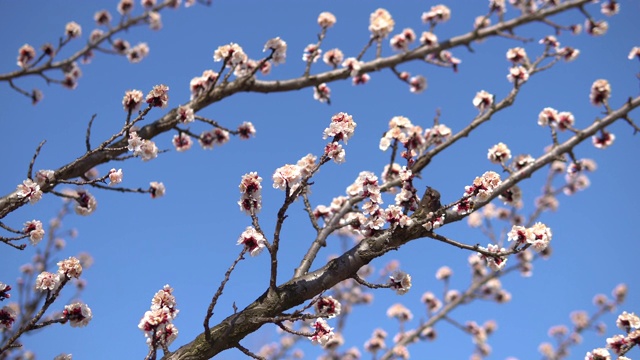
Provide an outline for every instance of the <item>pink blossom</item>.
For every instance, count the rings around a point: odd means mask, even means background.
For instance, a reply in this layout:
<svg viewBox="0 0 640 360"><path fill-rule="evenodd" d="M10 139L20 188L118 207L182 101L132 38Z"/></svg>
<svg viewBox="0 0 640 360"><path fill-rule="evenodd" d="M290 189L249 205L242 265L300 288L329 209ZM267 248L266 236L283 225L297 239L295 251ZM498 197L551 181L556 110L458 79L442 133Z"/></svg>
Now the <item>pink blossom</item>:
<svg viewBox="0 0 640 360"><path fill-rule="evenodd" d="M109 173L110 184L108 185L113 185L118 184L122 182L123 174L122 169L118 169L117 172L115 168L112 168Z"/></svg>
<svg viewBox="0 0 640 360"><path fill-rule="evenodd" d="M33 246L35 246L44 238L45 232L42 227L42 223L37 220L33 220L24 223L24 227L23 232L29 235L30 241Z"/></svg>
<svg viewBox="0 0 640 360"><path fill-rule="evenodd" d="M157 198L161 197L165 195L165 187L162 182L151 182L150 185L149 191L151 195L152 198Z"/></svg>
<svg viewBox="0 0 640 360"><path fill-rule="evenodd" d="M23 183L17 186L17 196L20 198L27 199L31 204L35 204L37 202L41 199L43 194L38 184L34 182L30 179L25 179Z"/></svg>

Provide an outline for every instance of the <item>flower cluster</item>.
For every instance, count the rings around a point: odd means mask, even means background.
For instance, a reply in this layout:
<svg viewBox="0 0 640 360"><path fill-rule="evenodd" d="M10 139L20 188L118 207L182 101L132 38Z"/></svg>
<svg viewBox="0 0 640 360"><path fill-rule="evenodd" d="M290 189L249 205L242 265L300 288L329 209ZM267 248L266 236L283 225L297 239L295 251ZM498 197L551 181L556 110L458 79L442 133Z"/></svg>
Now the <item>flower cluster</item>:
<svg viewBox="0 0 640 360"><path fill-rule="evenodd" d="M92 313L90 308L86 304L78 302L74 303L66 306L62 314L63 319L70 322L71 327L84 327L89 323L92 318Z"/></svg>
<svg viewBox="0 0 640 360"><path fill-rule="evenodd" d="M608 81L604 79L597 79L592 85L590 95L590 100L593 105L598 106L606 104L611 94L611 87Z"/></svg>
<svg viewBox="0 0 640 360"><path fill-rule="evenodd" d="M239 45L235 43L231 43L228 45L224 45L219 47L215 51L213 57L215 62L224 61L228 67L235 67L244 63L248 60L247 56Z"/></svg>
<svg viewBox="0 0 640 360"><path fill-rule="evenodd" d="M329 327L326 321L322 318L318 318L312 325L313 333L309 338L314 344L319 343L324 346L334 337L333 328Z"/></svg>
<svg viewBox="0 0 640 360"><path fill-rule="evenodd" d="M394 28L395 22L388 11L384 9L379 8L370 15L370 21L369 30L372 34L372 37L380 39L385 38Z"/></svg>
<svg viewBox="0 0 640 360"><path fill-rule="evenodd" d="M191 94L190 101L202 95L211 89L217 80L219 75L218 73L211 70L205 70L202 75L203 76L195 77L190 81L190 90Z"/></svg>
<svg viewBox="0 0 640 360"><path fill-rule="evenodd" d="M174 341L178 334L177 328L173 325L173 321L180 311L176 309L176 301L173 295L173 289L169 285L165 285L162 290L158 291L152 299L150 310L145 313L138 326L144 333L150 349L155 351L159 348L166 348Z"/></svg>
<svg viewBox="0 0 640 360"><path fill-rule="evenodd" d="M95 197L91 194L85 190L79 189L81 190L70 190L69 195L73 196L76 202L75 205L74 210L78 215L87 216L91 214L96 210L97 206L97 201Z"/></svg>
<svg viewBox="0 0 640 360"><path fill-rule="evenodd" d="M183 132L181 132L178 134L173 136L172 141L173 144L175 148L178 152L182 152L190 149L193 143L191 137L187 134Z"/></svg>
<svg viewBox="0 0 640 360"><path fill-rule="evenodd" d="M341 304L335 299L331 296L321 297L316 301L314 305L317 315L323 316L327 316L328 318L332 318L338 315L340 315L341 311Z"/></svg>
<svg viewBox="0 0 640 360"><path fill-rule="evenodd" d="M507 252L505 248L501 248L497 245L492 244L488 244L487 248L479 247L480 249L493 254L492 256L487 256L481 253L478 253L478 257L486 262L487 266L493 270L496 271L503 269L507 261L507 258L500 254Z"/></svg>
<svg viewBox="0 0 640 360"><path fill-rule="evenodd" d="M17 186L17 196L22 199L26 199L32 204L38 202L41 198L43 193L42 192L39 185L30 179L25 179L23 183Z"/></svg>
<svg viewBox="0 0 640 360"><path fill-rule="evenodd" d="M176 118L180 123L185 124L193 122L195 120L195 116L194 111L190 106L179 106L177 110Z"/></svg>
<svg viewBox="0 0 640 360"><path fill-rule="evenodd" d="M393 36L390 41L390 44L393 49L397 51L408 51L409 44L413 43L416 39L416 35L414 31L410 28L405 28L401 33Z"/></svg>
<svg viewBox="0 0 640 360"><path fill-rule="evenodd" d="M511 82L512 82L517 86L527 81L529 77L529 73L527 69L525 67L521 66L514 66L509 69L509 74L507 75L507 79Z"/></svg>
<svg viewBox="0 0 640 360"><path fill-rule="evenodd" d="M164 196L166 190L164 184L161 182L151 182L150 185L149 191L151 195L152 198L158 198Z"/></svg>
<svg viewBox="0 0 640 360"><path fill-rule="evenodd" d="M411 311L402 304L396 303L391 306L387 311L387 316L390 318L394 318L401 322L409 321L413 319L413 315Z"/></svg>
<svg viewBox="0 0 640 360"><path fill-rule="evenodd" d="M326 83L322 83L313 88L314 94L314 99L319 101L320 102L324 103L325 102L329 103L330 99L331 91L329 87Z"/></svg>
<svg viewBox="0 0 640 360"><path fill-rule="evenodd" d="M478 108L481 112L484 111L492 106L494 101L494 96L484 90L481 90L481 91L477 93L472 102L474 106Z"/></svg>
<svg viewBox="0 0 640 360"><path fill-rule="evenodd" d="M17 317L17 313L13 306L5 306L1 308L0 309L0 329L10 329L15 321Z"/></svg>
<svg viewBox="0 0 640 360"><path fill-rule="evenodd" d="M538 120L538 124L541 126L548 126L553 129L557 129L563 131L567 129L571 129L575 123L575 119L574 115L570 112L559 112L555 109L550 107L546 107L539 113Z"/></svg>
<svg viewBox="0 0 640 360"><path fill-rule="evenodd" d="M528 228L514 225L508 235L508 241L516 241L516 245L531 244L532 247L539 252L545 250L549 244L552 238L552 230L542 223L539 222Z"/></svg>
<svg viewBox="0 0 640 360"><path fill-rule="evenodd" d="M158 149L155 143L151 140L143 139L139 137L135 131L131 131L129 134L128 145L128 150L133 152L133 156L140 156L143 161L148 161L156 158L158 153Z"/></svg>
<svg viewBox="0 0 640 360"><path fill-rule="evenodd" d="M447 6L443 5L436 5L431 8L429 12L424 12L421 16L423 23L430 23L433 25L437 23L441 23L445 22L449 20L451 16L451 10Z"/></svg>
<svg viewBox="0 0 640 360"><path fill-rule="evenodd" d="M137 111L140 107L142 102L143 97L143 93L138 90L130 90L125 93L123 98L122 103L124 110L129 112L133 112Z"/></svg>
<svg viewBox="0 0 640 360"><path fill-rule="evenodd" d="M261 195L262 186L261 185L262 179L256 172L253 172L243 175L239 188L242 195L238 203L241 211L243 211L249 215L256 214L260 211L262 202Z"/></svg>
<svg viewBox="0 0 640 360"><path fill-rule="evenodd" d="M211 130L202 132L198 139L199 142L203 149L213 149L214 145L220 146L224 144L229 141L229 132L220 128L216 128Z"/></svg>
<svg viewBox="0 0 640 360"><path fill-rule="evenodd" d="M505 143L500 142L488 150L488 158L492 163L499 164L503 164L511 158L511 152Z"/></svg>
<svg viewBox="0 0 640 360"><path fill-rule="evenodd" d="M323 12L319 14L317 21L319 26L323 28L328 28L333 26L336 22L337 21L335 15L329 12Z"/></svg>
<svg viewBox="0 0 640 360"><path fill-rule="evenodd" d="M161 84L153 87L153 88L148 94L145 101L153 107L158 107L165 108L168 104L168 95L169 87L165 85Z"/></svg>
<svg viewBox="0 0 640 360"><path fill-rule="evenodd" d="M342 51L340 49L336 48L334 49L329 50L323 55L323 60L327 65L331 66L335 69L336 68L342 63L344 59L344 55Z"/></svg>
<svg viewBox="0 0 640 360"><path fill-rule="evenodd" d="M263 52L269 49L273 51L272 57L274 64L281 64L285 63L286 57L287 46L286 42L277 37L267 41L264 47Z"/></svg>
<svg viewBox="0 0 640 360"><path fill-rule="evenodd" d="M391 289L395 290L398 295L403 295L408 292L412 285L411 276L403 271L397 270L389 277L389 282Z"/></svg>
<svg viewBox="0 0 640 360"><path fill-rule="evenodd" d="M36 220L32 220L24 223L23 233L29 235L30 242L34 246L36 245L44 238L45 232L40 221Z"/></svg>
<svg viewBox="0 0 640 360"><path fill-rule="evenodd" d="M471 186L466 186L465 189L464 198L460 200L457 204L453 206L453 210L461 214L468 214L473 208L473 201L472 197L476 197L478 200L483 201L488 199L493 195L493 190L501 184L500 176L497 172L489 171L484 173L481 177L476 177Z"/></svg>
<svg viewBox="0 0 640 360"><path fill-rule="evenodd" d="M17 65L24 69L27 69L36 57L36 53L34 48L30 44L25 44L18 50Z"/></svg>
<svg viewBox="0 0 640 360"><path fill-rule="evenodd" d="M252 256L256 256L261 253L267 244L266 240L263 235L259 232L253 227L249 226L240 236L237 241L237 245L244 245L244 249L249 252Z"/></svg>
<svg viewBox="0 0 640 360"><path fill-rule="evenodd" d="M12 289L10 285L0 282L0 301L2 301L11 297L11 294L9 294L9 291Z"/></svg>
<svg viewBox="0 0 640 360"><path fill-rule="evenodd" d="M303 55L302 60L306 62L310 61L315 62L318 60L322 52L322 50L318 48L316 44L310 44L305 47Z"/></svg>

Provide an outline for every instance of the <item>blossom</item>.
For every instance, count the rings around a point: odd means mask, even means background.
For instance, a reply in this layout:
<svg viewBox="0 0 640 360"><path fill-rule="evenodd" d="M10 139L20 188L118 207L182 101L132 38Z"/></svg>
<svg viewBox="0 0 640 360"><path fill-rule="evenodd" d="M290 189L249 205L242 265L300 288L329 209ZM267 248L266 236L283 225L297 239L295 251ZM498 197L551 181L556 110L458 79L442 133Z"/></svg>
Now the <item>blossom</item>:
<svg viewBox="0 0 640 360"><path fill-rule="evenodd" d="M520 187L514 185L499 195L500 200L502 200L505 205L511 205L517 207L521 206L522 193Z"/></svg>
<svg viewBox="0 0 640 360"><path fill-rule="evenodd" d="M129 13L130 13L133 8L134 5L133 0L120 0L120 1L117 6L117 9L120 14L125 15Z"/></svg>
<svg viewBox="0 0 640 360"><path fill-rule="evenodd" d="M315 63L319 58L321 53L322 53L322 50L318 48L316 44L310 44L305 47L302 59L306 62L310 61Z"/></svg>
<svg viewBox="0 0 640 360"><path fill-rule="evenodd" d="M28 199L31 204L38 202L41 198L43 193L42 192L39 185L30 179L25 179L23 183L17 186L17 196L24 199L24 198Z"/></svg>
<svg viewBox="0 0 640 360"><path fill-rule="evenodd" d="M65 27L65 34L66 34L68 38L73 39L71 38L76 38L80 36L82 32L81 26L77 23L72 21L72 22L67 23Z"/></svg>
<svg viewBox="0 0 640 360"><path fill-rule="evenodd" d="M488 199L491 195L494 189L500 185L501 183L500 175L497 172L489 171L484 173L481 177L477 177L474 181L472 186L465 187L465 194L477 196L480 200L484 200Z"/></svg>
<svg viewBox="0 0 640 360"><path fill-rule="evenodd" d="M450 128L443 124L438 124L431 128L425 130L424 137L427 145L439 145L447 141L451 137L452 133Z"/></svg>
<svg viewBox="0 0 640 360"><path fill-rule="evenodd" d="M278 37L276 37L267 41L264 47L263 52L270 48L273 52L272 56L274 64L281 64L285 63L287 46L287 43Z"/></svg>
<svg viewBox="0 0 640 360"><path fill-rule="evenodd" d="M138 90L128 90L123 97L122 104L125 111L133 112L139 109L142 102L143 97L143 93Z"/></svg>
<svg viewBox="0 0 640 360"><path fill-rule="evenodd" d="M245 140L250 138L251 136L255 136L256 132L255 128L251 122L243 122L240 126L239 124L237 131L240 138L241 139Z"/></svg>
<svg viewBox="0 0 640 360"><path fill-rule="evenodd" d="M335 299L331 296L327 296L325 297L321 297L316 301L314 305L316 312L316 314L320 315L324 315L328 317L328 318L332 318L340 314L341 310L341 304Z"/></svg>
<svg viewBox="0 0 640 360"><path fill-rule="evenodd" d="M488 158L491 162L496 164L505 162L511 158L511 152L508 147L504 143L500 142L488 150Z"/></svg>
<svg viewBox="0 0 640 360"><path fill-rule="evenodd" d="M575 120L574 115L570 112L559 112L557 120L559 120L555 124L560 131L563 131L567 129L572 128L575 122ZM553 126L554 124L555 123L550 124Z"/></svg>
<svg viewBox="0 0 640 360"><path fill-rule="evenodd" d="M44 271L37 276L35 283L35 289L39 291L51 291L56 289L60 285L61 281L60 274L56 274Z"/></svg>
<svg viewBox="0 0 640 360"><path fill-rule="evenodd" d="M402 227L409 226L413 223L413 220L404 213L402 207L395 205L389 205L389 207L385 210L385 214L386 220L392 227L398 226Z"/></svg>
<svg viewBox="0 0 640 360"><path fill-rule="evenodd" d="M244 249L249 252L252 256L256 256L263 250L266 245L266 240L263 235L259 232L253 227L249 226L239 237L237 243L239 245L244 245Z"/></svg>
<svg viewBox="0 0 640 360"><path fill-rule="evenodd" d="M622 330L627 332L631 331L631 328L636 329L640 329L640 318L634 313L629 313L623 310L623 313L619 315L616 321L616 326Z"/></svg>
<svg viewBox="0 0 640 360"><path fill-rule="evenodd" d="M62 316L66 321L70 321L70 325L73 327L84 327L89 323L92 318L92 313L90 308L84 303L77 302L69 305L66 305L64 310Z"/></svg>
<svg viewBox="0 0 640 360"><path fill-rule="evenodd" d="M494 95L493 95L489 93L484 90L481 90L481 91L477 93L472 102L474 106L478 108L481 112L489 108L493 105L494 99Z"/></svg>
<svg viewBox="0 0 640 360"><path fill-rule="evenodd" d="M319 343L323 346L327 344L328 341L332 339L334 335L333 328L329 327L326 321L322 318L318 318L312 326L313 334L309 338L314 344Z"/></svg>
<svg viewBox="0 0 640 360"><path fill-rule="evenodd" d="M260 212L261 206L261 191L262 187L261 185L262 179L255 171L247 174L243 175L239 188L242 195L238 203L240 210L245 212L249 215Z"/></svg>
<svg viewBox="0 0 640 360"><path fill-rule="evenodd" d="M640 59L640 47L633 47L630 52L628 56L629 61L630 60L634 60L632 59L636 58Z"/></svg>
<svg viewBox="0 0 640 360"><path fill-rule="evenodd" d="M430 11L422 14L422 19L423 23L432 23L432 24L445 22L449 20L451 16L451 10L447 6L443 5L436 5L431 7Z"/></svg>
<svg viewBox="0 0 640 360"><path fill-rule="evenodd" d="M78 190L75 197L76 203L74 208L75 212L79 215L85 216L89 215L94 212L97 206L97 201L95 197L88 192L84 190Z"/></svg>
<svg viewBox="0 0 640 360"><path fill-rule="evenodd" d="M329 28L333 26L336 22L336 18L332 13L328 12L323 12L319 14L317 21L319 26L323 28Z"/></svg>
<svg viewBox="0 0 640 360"><path fill-rule="evenodd" d="M312 89L314 90L314 99L324 103L325 102L329 103L330 101L330 97L331 91L327 84L326 83L322 83Z"/></svg>
<svg viewBox="0 0 640 360"><path fill-rule="evenodd" d="M229 141L229 134L227 130L216 128L208 131L205 131L199 136L198 140L201 146L205 149L212 149L216 145L222 145Z"/></svg>
<svg viewBox="0 0 640 360"><path fill-rule="evenodd" d="M247 61L248 57L247 56L239 45L235 43L231 43L228 45L224 45L219 47L215 50L213 58L217 62L221 61L225 61L228 66L234 67L243 63Z"/></svg>
<svg viewBox="0 0 640 360"><path fill-rule="evenodd" d="M185 133L181 132L178 134L173 136L172 142L174 146L178 152L182 152L190 149L193 143L190 136Z"/></svg>
<svg viewBox="0 0 640 360"><path fill-rule="evenodd" d="M607 32L608 28L608 24L607 22L603 20L599 21L594 21L591 19L586 19L585 22L585 31L589 34L594 36L598 36L603 35Z"/></svg>
<svg viewBox="0 0 640 360"><path fill-rule="evenodd" d="M514 47L516 48L512 48L507 51L506 56L508 60L515 64L526 64L528 60L527 55L524 48L520 47Z"/></svg>
<svg viewBox="0 0 640 360"><path fill-rule="evenodd" d="M402 322L406 321L410 321L413 317L413 315L410 310L403 305L404 304L396 303L391 306L387 311L387 316L390 318L395 318Z"/></svg>
<svg viewBox="0 0 640 360"><path fill-rule="evenodd" d="M593 105L598 106L606 103L611 95L611 87L608 81L604 79L597 79L592 85L590 95L590 100Z"/></svg>
<svg viewBox="0 0 640 360"><path fill-rule="evenodd" d="M122 182L123 174L122 169L118 169L117 172L115 168L112 168L109 172L108 176L110 180L110 184L108 185L113 185L118 184Z"/></svg>
<svg viewBox="0 0 640 360"><path fill-rule="evenodd" d="M163 27L162 26L161 14L156 11L150 11L148 14L148 18L147 20L149 24L149 28L152 30L159 30Z"/></svg>
<svg viewBox="0 0 640 360"><path fill-rule="evenodd" d="M559 120L558 115L558 111L552 108L548 107L546 107L539 113L538 120L538 124L541 126L555 126Z"/></svg>
<svg viewBox="0 0 640 360"><path fill-rule="evenodd" d="M446 280L450 278L453 272L448 266L441 266L437 271L435 276L437 280Z"/></svg>
<svg viewBox="0 0 640 360"><path fill-rule="evenodd" d="M576 59L580 53L580 50L567 46L558 50L558 54L562 56L564 60L564 61L568 62L572 61Z"/></svg>
<svg viewBox="0 0 640 360"><path fill-rule="evenodd" d="M141 61L149 54L149 48L147 44L148 43L140 43L135 46L131 48L127 51L127 56L128 60L132 63L137 63Z"/></svg>
<svg viewBox="0 0 640 360"><path fill-rule="evenodd" d="M403 295L407 293L412 286L411 277L410 275L402 271L396 270L389 278L389 282L391 289L395 290L398 295Z"/></svg>
<svg viewBox="0 0 640 360"><path fill-rule="evenodd" d="M106 10L99 10L101 11L97 11L94 15L94 19L96 23L98 26L103 25L108 25L111 21L112 18L110 13Z"/></svg>
<svg viewBox="0 0 640 360"><path fill-rule="evenodd" d="M333 137L334 141L338 141L342 140L346 145L349 138L351 138L354 132L357 125L353 120L352 116L344 112L340 112L332 116L330 126L324 130L323 140L330 136Z"/></svg>
<svg viewBox="0 0 640 360"><path fill-rule="evenodd" d="M161 84L162 85L157 85L153 87L153 88L149 93L146 98L146 102L150 104L151 106L165 108L168 103L168 93L169 87L165 85Z"/></svg>
<svg viewBox="0 0 640 360"><path fill-rule="evenodd" d="M150 192L152 198L157 198L161 197L165 195L165 187L162 182L150 182L150 187L148 191Z"/></svg>
<svg viewBox="0 0 640 360"><path fill-rule="evenodd" d="M387 36L394 29L395 22L388 11L384 9L379 8L370 15L370 21L369 30L374 38L383 38Z"/></svg>
<svg viewBox="0 0 640 360"><path fill-rule="evenodd" d="M287 164L277 169L272 176L273 182L274 180L273 187L274 188L282 190L290 189L291 191L295 191L300 183L302 179L301 172L301 168L296 165Z"/></svg>
<svg viewBox="0 0 640 360"><path fill-rule="evenodd" d="M409 44L414 42L416 38L415 32L410 28L405 28L401 33L396 35L391 38L390 43L391 47L395 50L400 51L407 51Z"/></svg>
<svg viewBox="0 0 640 360"><path fill-rule="evenodd" d="M607 16L612 16L618 13L620 9L620 7L619 3L615 0L610 0L601 4L601 13Z"/></svg>
<svg viewBox="0 0 640 360"><path fill-rule="evenodd" d="M340 49L337 48L329 50L324 54L323 59L323 61L328 65L334 67L332 68L337 68L342 62L344 60L344 56L343 53Z"/></svg>
<svg viewBox="0 0 640 360"><path fill-rule="evenodd" d="M561 45L560 44L556 37L552 35L548 35L540 40L539 43L551 48L557 48Z"/></svg>
<svg viewBox="0 0 640 360"><path fill-rule="evenodd" d="M497 245L492 244L488 244L487 248L479 247L481 249L496 255L492 256L486 256L479 252L478 255L481 259L485 260L487 265L493 270L496 271L503 269L506 263L507 258L500 256L500 254L506 252L507 249L501 248Z"/></svg>
<svg viewBox="0 0 640 360"><path fill-rule="evenodd" d="M345 157L346 153L342 146L342 145L337 142L329 142L325 147L324 154L328 156L330 159L334 160L335 163L340 164L345 162Z"/></svg>
<svg viewBox="0 0 640 360"><path fill-rule="evenodd" d="M491 25L491 19L486 16L484 16L480 15L482 16L477 16L474 21L474 29L480 29L485 28Z"/></svg>
<svg viewBox="0 0 640 360"><path fill-rule="evenodd" d="M9 294L9 291L12 289L10 285L0 282L0 301L2 301L11 297L11 294Z"/></svg>
<svg viewBox="0 0 640 360"><path fill-rule="evenodd" d="M585 360L611 360L611 357L609 351L603 348L598 348L588 352L585 356Z"/></svg>
<svg viewBox="0 0 640 360"><path fill-rule="evenodd" d="M0 329L10 329L12 326L17 317L17 312L10 306L5 306L0 309Z"/></svg>
<svg viewBox="0 0 640 360"><path fill-rule="evenodd" d="M79 260L74 257L69 257L68 259L59 261L57 264L58 266L58 272L61 276L65 276L70 279L71 278L79 278L82 272L82 267Z"/></svg>
<svg viewBox="0 0 640 360"><path fill-rule="evenodd" d="M29 235L30 241L33 246L37 245L43 238L45 234L45 232L42 227L42 223L37 220L33 220L24 223L24 227L23 232Z"/></svg>
<svg viewBox="0 0 640 360"><path fill-rule="evenodd" d="M551 229L542 223L539 222L534 224L531 228L527 229L527 243L531 244L533 248L539 252L546 249L552 237Z"/></svg>
<svg viewBox="0 0 640 360"><path fill-rule="evenodd" d="M426 31L424 31L421 35L420 39L420 43L427 46L433 46L437 45L438 41L437 37L434 33Z"/></svg>
<svg viewBox="0 0 640 360"><path fill-rule="evenodd" d="M412 77L409 81L410 87L410 91L413 93L420 93L425 90L426 90L427 86L427 81L425 77L421 75L420 75Z"/></svg>
<svg viewBox="0 0 640 360"><path fill-rule="evenodd" d="M514 83L517 85L527 81L529 77L529 73L528 72L523 66L518 66L516 67L511 67L509 71L509 73L507 77L509 81Z"/></svg>
<svg viewBox="0 0 640 360"><path fill-rule="evenodd" d="M603 129L602 129L599 134L600 135L594 135L592 138L592 142L595 147L600 149L604 149L612 145L615 139L615 135Z"/></svg>
<svg viewBox="0 0 640 360"><path fill-rule="evenodd" d="M420 301L426 304L428 313L433 313L438 311L442 306L442 302L431 292L425 292L422 296Z"/></svg>
<svg viewBox="0 0 640 360"><path fill-rule="evenodd" d="M126 54L127 52L130 48L131 47L128 41L121 39L114 39L112 43L112 47L114 50L120 54Z"/></svg>
<svg viewBox="0 0 640 360"><path fill-rule="evenodd" d="M354 77L358 75L361 67L362 62L353 57L348 58L343 61L342 66L350 70L350 74L353 78Z"/></svg>

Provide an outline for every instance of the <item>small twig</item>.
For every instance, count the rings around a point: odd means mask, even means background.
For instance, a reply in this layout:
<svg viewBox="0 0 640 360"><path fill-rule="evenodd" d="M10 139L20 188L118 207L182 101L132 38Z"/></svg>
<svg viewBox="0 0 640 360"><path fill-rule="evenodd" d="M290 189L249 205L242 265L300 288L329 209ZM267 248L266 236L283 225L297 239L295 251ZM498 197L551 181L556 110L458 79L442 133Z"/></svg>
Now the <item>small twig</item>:
<svg viewBox="0 0 640 360"><path fill-rule="evenodd" d="M27 177L29 179L33 179L32 174L33 176L33 167L36 160L41 150L41 149L46 142L46 140L44 140L40 142L40 143L36 149L36 150L29 165Z"/></svg>
<svg viewBox="0 0 640 360"><path fill-rule="evenodd" d="M238 343L234 346L246 355L252 358L260 360L266 360L266 358L259 356L255 354L249 350Z"/></svg>
<svg viewBox="0 0 640 360"><path fill-rule="evenodd" d="M210 337L209 324L210 319L213 315L213 311L217 303L218 299L222 294L225 286L229 280L232 272L238 263L240 261L244 259L244 255L248 249L244 248L239 255L233 263L228 269L225 274L224 278L213 297L209 305L203 324L205 331L205 336L207 339Z"/></svg>
<svg viewBox="0 0 640 360"><path fill-rule="evenodd" d="M87 152L91 151L90 138L91 134L91 130L92 124L95 119L97 115L98 114L93 114L90 121L89 121L86 133L85 143Z"/></svg>

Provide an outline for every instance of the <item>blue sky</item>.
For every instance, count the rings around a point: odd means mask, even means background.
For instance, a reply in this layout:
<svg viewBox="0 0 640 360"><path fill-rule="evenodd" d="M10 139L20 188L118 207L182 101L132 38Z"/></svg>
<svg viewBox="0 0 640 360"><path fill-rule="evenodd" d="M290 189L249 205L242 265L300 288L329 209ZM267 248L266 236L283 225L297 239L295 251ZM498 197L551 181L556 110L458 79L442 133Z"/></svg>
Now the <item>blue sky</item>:
<svg viewBox="0 0 640 360"><path fill-rule="evenodd" d="M240 176L254 170L264 178L262 228L271 233L283 193L271 188L270 176L277 167L292 163L308 153L320 154L325 144L321 134L334 114L342 111L351 114L359 126L346 148L347 160L343 165L326 164L314 180L311 203L328 205L334 196L342 195L361 170L380 174L390 155L378 150L379 139L393 116L402 115L428 128L438 108L442 113L440 121L458 132L478 113L470 101L482 88L501 98L508 93L506 50L522 43L502 38L473 45L474 53L459 47L452 52L463 61L458 72L414 61L399 68L428 78L428 90L414 95L388 71L372 73L369 85L354 87L348 80L331 84L331 106L313 100L311 89L275 94L239 93L200 112L230 128L251 120L258 135L247 142L234 138L226 145L208 152L195 146L186 153L170 151L147 163L137 159L98 168L103 175L113 166L124 169L124 186L145 188L150 181L162 181L167 187L166 197L152 201L148 196L90 190L98 198L98 210L90 217L68 216L63 224L80 232L59 255L60 259L85 251L93 255L96 263L82 274L89 284L81 298L93 309L94 318L88 327L80 329L59 325L23 338L24 344L44 360L66 351L78 359L143 358L147 351L143 335L137 326L154 293L167 283L174 287L180 313L175 323L181 333L171 349L176 349L199 334L206 307L227 268L240 251L235 240L251 220L237 209ZM387 8L397 22L394 34L408 26L422 33L421 14L437 3L420 1L334 2L260 1L230 2L162 12L164 28L158 33L139 27L124 35L130 43L148 42L150 56L138 64L129 64L124 58L100 54L83 71L77 90L70 91L30 77L16 83L28 89L39 87L46 98L36 107L4 83L0 85L0 117L4 141L0 142L2 170L0 188L4 196L23 180L34 150L40 141L47 140L34 168L57 168L83 154L86 125L93 114L97 114L92 133L95 142L119 130L125 116L120 102L126 89L147 91L160 82L170 86L170 107L189 101L189 80L207 70L220 68L211 58L216 47L236 41L252 59L261 57L264 42L278 35L288 43L287 64L275 66L265 80L297 78L303 71L302 49L316 40L318 13L330 10L338 19L322 46L325 51L338 46L347 56L356 55L368 40L368 15L378 7ZM459 309L451 316L460 322L498 320L499 329L489 341L495 351L490 358L538 358L538 343L549 340L546 334L551 325L568 323L571 310L594 310L591 300L596 293L608 293L621 281L631 289L624 310L640 312L640 282L636 274L639 239L634 226L639 216L637 189L640 143L629 126L618 122L610 130L617 136L613 147L600 151L587 142L576 149L576 157L594 159L600 167L590 177L592 187L572 197L561 197L558 213L545 213L540 219L553 229L553 258L535 264L533 278L514 275L503 278L504 287L513 294L512 302L502 305L480 302ZM638 62L626 59L631 47L640 45L637 1L621 1L621 14L609 19L609 32L603 37L561 35L560 43L580 49L579 58L536 76L524 87L515 105L433 160L416 185L420 190L429 185L439 190L445 203L458 199L467 184L487 170L501 171L486 159L487 149L502 140L517 154L541 155L551 140L547 130L536 125L538 112L548 106L575 114L577 128L586 126L602 113L587 99L592 82L602 77L612 85L612 107L619 107L630 96L638 96ZM425 291L442 292L433 274L442 264L454 269L452 287L462 290L469 284L468 253L424 238L372 262L377 271L394 258L414 279L413 289L403 298L384 290L374 291L374 303L351 314L345 333L346 346L362 346L376 326L395 334L398 326L385 315L388 306L401 301L414 312L413 326L426 316L419 298ZM78 48L94 27L93 12L105 7L115 15L116 2L71 1L0 2L0 73L16 70L17 49L27 42L37 48L45 42L56 42L68 21L77 21L83 28L83 38L60 56ZM241 262L224 292L212 320L215 324L231 313L233 302L241 309L262 294L269 281L267 253ZM279 283L288 280L314 236L300 203L292 205L282 235ZM440 336L437 342L418 344L410 348L413 358L467 358L474 348L470 338L446 323L436 326ZM440 40L469 31L475 17L486 13L486 1L452 1L452 19L436 29ZM33 218L47 222L59 208L61 199L47 195L39 204L22 207L2 220L15 228ZM35 250L30 247L22 253L5 246L0 254L0 281L13 285L19 266L29 261ZM524 214L530 214L546 175L543 171L520 183L524 192ZM470 244L489 241L462 222L446 226L440 233ZM243 341L244 346L257 352L263 344L277 340L274 327L266 326ZM589 334L571 353L579 359L586 351L605 345L605 338ZM553 30L539 25L524 26L517 34L538 40ZM318 263L341 250L337 237L318 255ZM567 24L584 21L576 11L554 18ZM170 133L154 139L161 149L172 149ZM238 350L222 352L220 359L245 358ZM535 41L525 46L531 57L543 50ZM609 336L616 333L614 315L606 318ZM307 358L316 358L319 349L304 345ZM165 110L152 110L145 124L165 114ZM329 67L318 61L311 72L327 71ZM596 5L589 8L595 18L603 18ZM386 41L382 55L393 54ZM73 294L64 294L56 310ZM193 125L196 134L206 128Z"/></svg>

